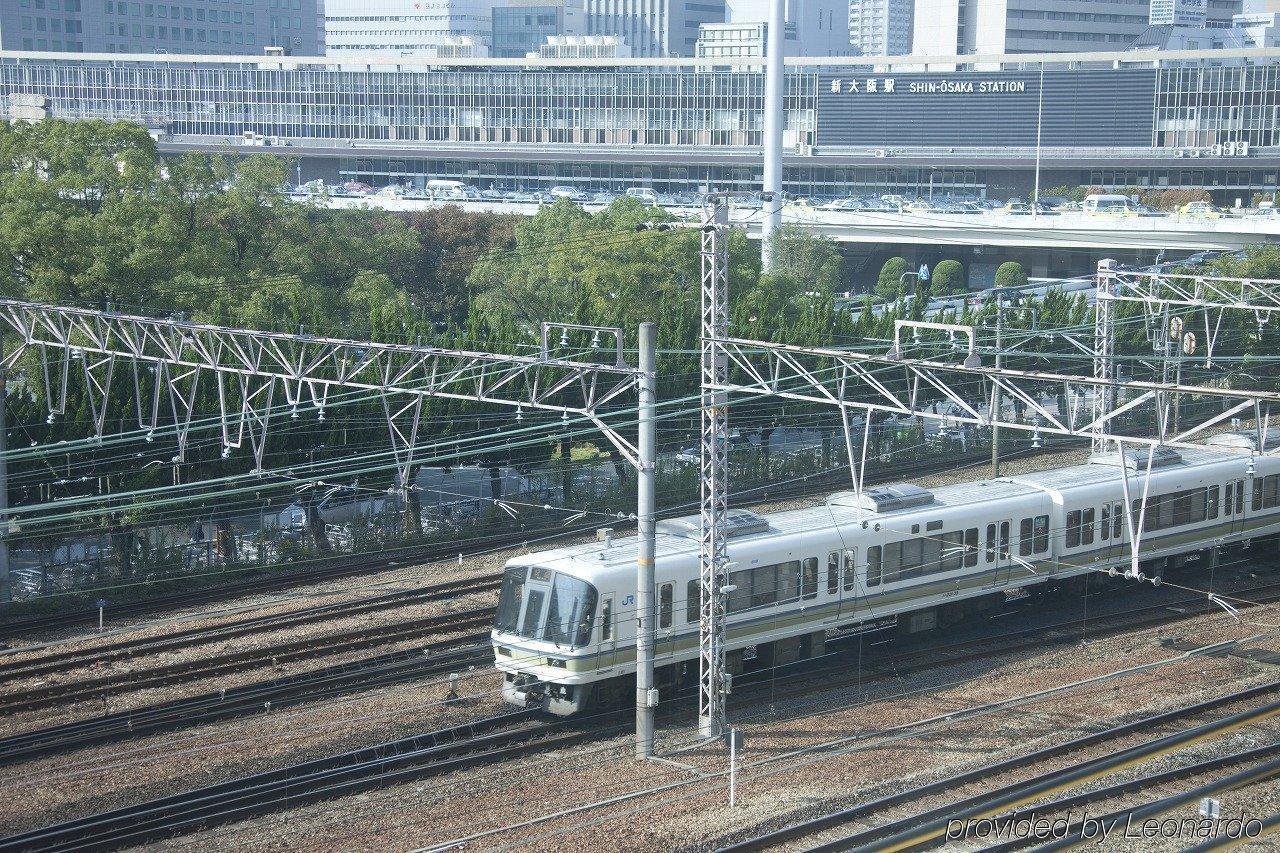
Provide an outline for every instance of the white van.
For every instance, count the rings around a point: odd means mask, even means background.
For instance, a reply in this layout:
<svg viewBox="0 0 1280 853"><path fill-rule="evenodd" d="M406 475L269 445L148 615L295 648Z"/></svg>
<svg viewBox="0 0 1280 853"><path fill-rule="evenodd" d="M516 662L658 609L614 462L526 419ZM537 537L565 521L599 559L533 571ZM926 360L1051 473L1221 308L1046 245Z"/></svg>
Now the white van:
<svg viewBox="0 0 1280 853"><path fill-rule="evenodd" d="M1135 213L1135 205L1129 197L1122 195L1090 194L1082 204L1081 209L1084 213L1123 214Z"/></svg>
<svg viewBox="0 0 1280 853"><path fill-rule="evenodd" d="M466 186L462 181L442 179L429 179L426 185L427 192L435 199L467 199Z"/></svg>
<svg viewBox="0 0 1280 853"><path fill-rule="evenodd" d="M627 196L638 200L647 205L657 206L658 202L658 195L654 189L646 187L633 187L626 190Z"/></svg>

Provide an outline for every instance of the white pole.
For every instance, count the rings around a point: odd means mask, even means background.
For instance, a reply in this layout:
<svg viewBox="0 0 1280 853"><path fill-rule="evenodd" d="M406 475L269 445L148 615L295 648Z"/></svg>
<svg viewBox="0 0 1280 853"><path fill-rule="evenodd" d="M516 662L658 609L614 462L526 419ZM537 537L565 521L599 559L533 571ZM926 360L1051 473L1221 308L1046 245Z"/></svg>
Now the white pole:
<svg viewBox="0 0 1280 853"><path fill-rule="evenodd" d="M729 733L730 746L729 803L731 808L736 807L736 750L737 738L735 729L730 728Z"/></svg>
<svg viewBox="0 0 1280 853"><path fill-rule="evenodd" d="M770 0L766 57L763 128L763 178L762 187L765 197L763 204L764 219L762 226L762 268L767 271L772 269L774 261L772 243L773 234L781 224L782 194L782 143L784 124L784 89L785 85L783 61L785 46L785 0Z"/></svg>
<svg viewBox="0 0 1280 853"><path fill-rule="evenodd" d="M637 558L637 661L636 684L636 757L642 759L652 757L654 742L654 720L655 574L655 488L656 432L656 326L652 323L641 323L639 329L639 463L637 482L637 520L639 543Z"/></svg>
<svg viewBox="0 0 1280 853"><path fill-rule="evenodd" d="M1033 193L1032 216L1037 216L1038 198L1040 178L1043 103L1044 81L1044 61L1040 65L1037 118L1035 170Z"/></svg>

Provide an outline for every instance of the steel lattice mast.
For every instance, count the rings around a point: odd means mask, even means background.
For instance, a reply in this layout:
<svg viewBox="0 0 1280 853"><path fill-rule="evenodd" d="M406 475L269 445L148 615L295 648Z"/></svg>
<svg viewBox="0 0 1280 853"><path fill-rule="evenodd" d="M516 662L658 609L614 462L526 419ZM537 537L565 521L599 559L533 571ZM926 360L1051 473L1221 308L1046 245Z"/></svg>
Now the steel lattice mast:
<svg viewBox="0 0 1280 853"><path fill-rule="evenodd" d="M724 628L728 559L724 536L728 505L726 451L728 435L728 414L727 410L728 358L720 342L726 336L728 324L727 233L727 208L722 197L713 195L707 199L701 236L701 378L701 443L700 466L701 508L699 684L699 730L703 736L718 737L724 732L726 722L725 701L729 686L725 674Z"/></svg>
<svg viewBox="0 0 1280 853"><path fill-rule="evenodd" d="M1110 274L1116 263L1111 260L1104 260L1099 263L1096 281L1095 318L1095 344L1093 370L1094 378L1104 384L1095 386L1093 396L1093 421L1096 426L1091 437L1092 453L1105 452L1107 442L1102 425L1105 421L1105 416L1114 409L1114 390L1115 370L1114 355L1115 333L1114 302L1111 297L1115 288L1114 277Z"/></svg>

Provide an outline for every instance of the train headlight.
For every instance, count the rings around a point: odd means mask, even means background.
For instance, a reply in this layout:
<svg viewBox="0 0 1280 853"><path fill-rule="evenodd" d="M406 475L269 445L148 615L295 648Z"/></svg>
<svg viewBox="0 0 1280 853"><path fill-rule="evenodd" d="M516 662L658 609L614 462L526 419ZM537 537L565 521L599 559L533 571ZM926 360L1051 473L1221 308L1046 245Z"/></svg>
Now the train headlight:
<svg viewBox="0 0 1280 853"><path fill-rule="evenodd" d="M547 662L549 666L563 668L567 668L567 662L565 659L551 658L547 658Z"/></svg>

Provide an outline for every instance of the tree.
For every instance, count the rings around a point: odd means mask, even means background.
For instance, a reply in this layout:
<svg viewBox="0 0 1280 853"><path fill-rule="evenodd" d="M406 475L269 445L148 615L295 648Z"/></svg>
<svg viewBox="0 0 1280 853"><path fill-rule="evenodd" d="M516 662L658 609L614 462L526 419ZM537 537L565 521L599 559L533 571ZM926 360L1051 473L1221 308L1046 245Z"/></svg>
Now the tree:
<svg viewBox="0 0 1280 853"><path fill-rule="evenodd" d="M887 260L880 271L875 289L877 294L888 301L901 297L903 287L902 276L910 270L908 263L903 257L895 256Z"/></svg>
<svg viewBox="0 0 1280 853"><path fill-rule="evenodd" d="M1027 285L1028 279L1025 269L1018 261L1008 261L1001 264L996 273L994 283L996 287L1021 287Z"/></svg>
<svg viewBox="0 0 1280 853"><path fill-rule="evenodd" d="M964 268L961 263L955 260L948 259L938 263L932 272L931 291L936 295L943 295L963 293L967 290Z"/></svg>

